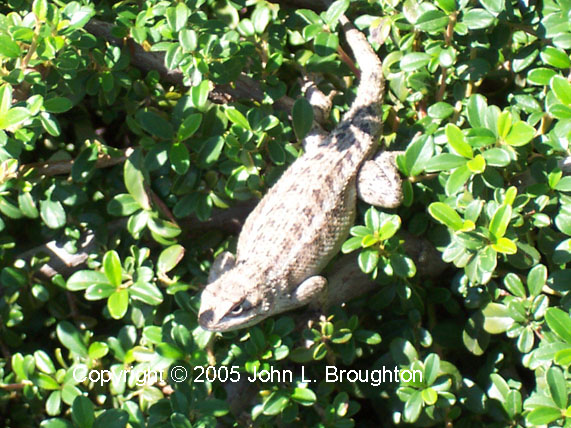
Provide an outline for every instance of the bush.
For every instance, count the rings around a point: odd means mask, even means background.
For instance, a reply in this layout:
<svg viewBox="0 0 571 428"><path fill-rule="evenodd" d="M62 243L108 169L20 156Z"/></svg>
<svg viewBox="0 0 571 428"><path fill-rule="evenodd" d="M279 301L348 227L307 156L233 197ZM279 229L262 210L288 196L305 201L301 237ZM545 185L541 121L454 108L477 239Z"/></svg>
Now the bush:
<svg viewBox="0 0 571 428"><path fill-rule="evenodd" d="M393 425L434 426L571 426L571 299L571 186L569 148L571 136L571 2L567 0L535 2L500 0L372 1L339 0L325 10L310 1L207 0L124 2L9 0L0 4L0 283L0 420L6 427L181 427L298 425L320 427ZM362 204L359 218L342 250L358 254L358 266L377 282L375 291L338 307L310 325L302 323L303 313L288 313L236 333L215 334L200 329L196 317L200 290L215 254L235 247L238 225L257 200L301 151L301 140L311 125L312 111L303 100L300 77L311 76L323 92L337 91L327 125L331 130L355 97L355 68L337 22L343 12L365 33L382 60L386 82L384 143L403 152L396 161L405 180L403 206L386 214ZM421 243L439 256L428 264L423 252L410 250ZM254 384L245 380L255 372L262 376ZM406 382L409 373L422 375Z"/></svg>

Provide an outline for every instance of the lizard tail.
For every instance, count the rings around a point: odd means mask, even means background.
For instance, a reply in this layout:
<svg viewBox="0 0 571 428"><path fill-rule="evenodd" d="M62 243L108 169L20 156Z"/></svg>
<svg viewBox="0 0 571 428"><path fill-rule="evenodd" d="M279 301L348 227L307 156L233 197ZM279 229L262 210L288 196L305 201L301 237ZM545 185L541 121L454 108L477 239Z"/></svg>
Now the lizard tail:
<svg viewBox="0 0 571 428"><path fill-rule="evenodd" d="M352 106L352 109L357 109L362 107L381 104L384 88L384 84L382 72L382 64L379 58L370 45L364 34L354 27L345 15L341 15L340 20L347 41L361 70L361 80L357 92L357 96Z"/></svg>

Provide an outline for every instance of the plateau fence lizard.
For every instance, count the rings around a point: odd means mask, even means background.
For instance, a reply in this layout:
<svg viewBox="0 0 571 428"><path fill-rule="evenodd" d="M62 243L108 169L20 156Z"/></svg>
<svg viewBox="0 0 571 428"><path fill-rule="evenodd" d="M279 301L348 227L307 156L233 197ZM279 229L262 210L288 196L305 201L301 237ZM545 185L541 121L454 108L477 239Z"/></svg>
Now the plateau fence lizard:
<svg viewBox="0 0 571 428"><path fill-rule="evenodd" d="M361 77L356 97L349 110L330 134L319 133L309 136L312 140L305 153L296 160L270 189L248 217L239 236L236 255L224 252L215 260L209 276L209 283L202 292L198 320L203 328L213 331L229 331L253 325L270 316L302 306L322 296L326 291L327 279L319 274L331 259L337 254L355 220L357 195L370 204L387 208L397 207L402 199L401 180L389 153L383 152L374 159L370 159L377 150L381 129L381 108L384 89L381 62L362 33L355 28L343 15L340 20L347 41L361 70Z"/></svg>

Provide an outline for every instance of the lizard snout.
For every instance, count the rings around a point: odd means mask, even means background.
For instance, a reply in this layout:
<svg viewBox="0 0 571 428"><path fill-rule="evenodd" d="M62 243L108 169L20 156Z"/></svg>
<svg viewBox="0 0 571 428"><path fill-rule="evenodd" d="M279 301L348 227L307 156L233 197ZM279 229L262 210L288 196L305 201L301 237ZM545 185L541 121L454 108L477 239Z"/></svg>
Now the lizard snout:
<svg viewBox="0 0 571 428"><path fill-rule="evenodd" d="M214 315L213 309L209 309L199 314L198 319L198 321L201 327L205 329L208 329L210 325L213 321Z"/></svg>

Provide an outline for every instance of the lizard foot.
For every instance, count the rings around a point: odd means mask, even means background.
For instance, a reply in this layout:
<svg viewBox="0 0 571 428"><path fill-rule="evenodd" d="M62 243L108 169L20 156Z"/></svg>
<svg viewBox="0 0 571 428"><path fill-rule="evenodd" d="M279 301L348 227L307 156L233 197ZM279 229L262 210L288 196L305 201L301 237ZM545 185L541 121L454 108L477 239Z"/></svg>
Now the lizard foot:
<svg viewBox="0 0 571 428"><path fill-rule="evenodd" d="M374 159L366 161L362 166L358 174L357 180L357 190L359 198L370 204L384 208L396 208L401 204L403 196L402 191L402 181L395 165L395 158L398 152L393 152L382 151Z"/></svg>
<svg viewBox="0 0 571 428"><path fill-rule="evenodd" d="M212 283L221 276L227 271L233 268L235 264L235 257L231 252L224 251L217 256L214 261L211 267L208 277L208 283Z"/></svg>

